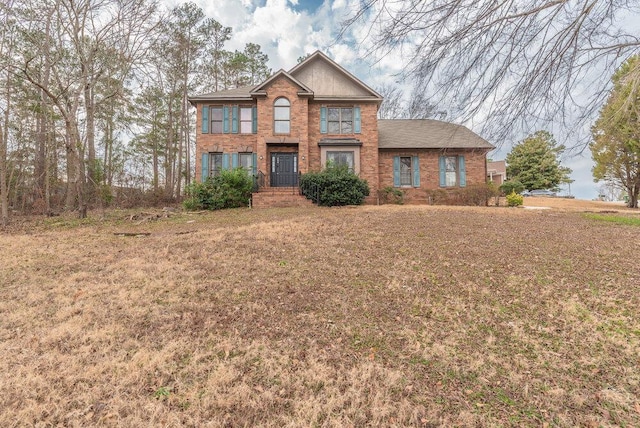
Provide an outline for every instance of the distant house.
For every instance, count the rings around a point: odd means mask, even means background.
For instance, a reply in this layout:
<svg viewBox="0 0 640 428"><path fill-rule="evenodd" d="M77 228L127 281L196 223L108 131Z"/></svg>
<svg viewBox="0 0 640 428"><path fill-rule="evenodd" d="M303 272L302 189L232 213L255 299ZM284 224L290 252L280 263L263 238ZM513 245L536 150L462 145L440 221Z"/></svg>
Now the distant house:
<svg viewBox="0 0 640 428"><path fill-rule="evenodd" d="M258 179L259 189L253 196L254 206L293 205L303 203L304 199L295 191L300 173L320 170L330 161L339 165L346 165L369 183L371 195L366 202L375 204L378 190L388 187L406 190L406 199L426 200L425 189L453 189L486 182L487 173L486 154L494 147L475 133L462 126L435 120L377 120L377 111L383 99L380 95L318 50L289 71L280 70L259 85L193 96L189 100L197 108L196 173L201 180L217 174L223 169L244 167Z"/></svg>
<svg viewBox="0 0 640 428"><path fill-rule="evenodd" d="M498 187L503 184L506 180L506 163L504 159L499 161L487 161L487 181L492 182Z"/></svg>

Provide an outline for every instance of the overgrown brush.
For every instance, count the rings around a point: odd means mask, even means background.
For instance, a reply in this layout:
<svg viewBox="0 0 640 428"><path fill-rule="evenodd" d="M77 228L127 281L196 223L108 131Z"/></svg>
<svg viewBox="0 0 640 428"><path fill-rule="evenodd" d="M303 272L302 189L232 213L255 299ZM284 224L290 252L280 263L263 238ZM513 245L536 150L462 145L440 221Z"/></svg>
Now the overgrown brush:
<svg viewBox="0 0 640 428"><path fill-rule="evenodd" d="M427 198L432 205L448 205L471 206L487 206L491 198L496 197L499 193L494 185L484 184L478 184L460 188L427 190Z"/></svg>
<svg viewBox="0 0 640 428"><path fill-rule="evenodd" d="M218 176L208 178L203 182L192 183L185 188L185 192L188 197L183 203L185 210L212 210L242 207L248 205L253 185L253 181L244 168L237 168L232 170L222 170Z"/></svg>

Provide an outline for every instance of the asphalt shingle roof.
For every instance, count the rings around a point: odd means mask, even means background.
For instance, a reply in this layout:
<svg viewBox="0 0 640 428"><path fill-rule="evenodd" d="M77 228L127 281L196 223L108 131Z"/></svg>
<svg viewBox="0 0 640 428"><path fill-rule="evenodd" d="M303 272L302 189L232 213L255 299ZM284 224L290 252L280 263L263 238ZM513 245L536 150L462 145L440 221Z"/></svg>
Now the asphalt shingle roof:
<svg viewBox="0 0 640 428"><path fill-rule="evenodd" d="M493 149L494 146L464 126L431 119L396 119L392 120L378 120L379 149L412 149L419 148L440 149L444 148L479 149Z"/></svg>
<svg viewBox="0 0 640 428"><path fill-rule="evenodd" d="M208 93L190 97L191 100L210 100L232 98L242 97L251 98L250 92L255 88L255 85L251 86L248 86L231 89Z"/></svg>

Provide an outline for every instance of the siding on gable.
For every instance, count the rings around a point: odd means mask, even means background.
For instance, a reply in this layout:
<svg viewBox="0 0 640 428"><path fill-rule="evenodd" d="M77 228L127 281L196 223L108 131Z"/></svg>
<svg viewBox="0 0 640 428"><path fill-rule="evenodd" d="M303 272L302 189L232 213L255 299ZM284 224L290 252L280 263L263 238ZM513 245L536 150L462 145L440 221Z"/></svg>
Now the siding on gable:
<svg viewBox="0 0 640 428"><path fill-rule="evenodd" d="M346 96L371 96L371 93L337 70L330 64L319 58L294 73L294 77L312 90L316 96L333 96L337 97Z"/></svg>

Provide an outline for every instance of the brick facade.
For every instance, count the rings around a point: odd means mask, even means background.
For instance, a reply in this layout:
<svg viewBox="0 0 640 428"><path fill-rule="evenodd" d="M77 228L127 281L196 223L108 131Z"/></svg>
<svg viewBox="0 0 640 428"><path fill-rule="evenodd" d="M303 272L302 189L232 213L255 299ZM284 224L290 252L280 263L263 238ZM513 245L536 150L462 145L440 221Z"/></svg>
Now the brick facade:
<svg viewBox="0 0 640 428"><path fill-rule="evenodd" d="M380 150L379 157L379 188L394 187L393 170L393 157L398 156L418 156L420 171L420 187L400 187L405 193L405 202L426 202L426 189L441 189L439 178L439 157L443 155L452 156L464 156L465 160L466 180L466 186L486 183L486 150L447 150L445 154L442 150L424 149L416 149L412 150ZM453 187L442 189L454 189Z"/></svg>
<svg viewBox="0 0 640 428"><path fill-rule="evenodd" d="M354 159L354 165L360 177L368 181L371 192L366 202L375 203L378 199L378 190L387 187L393 187L393 156L418 156L420 167L420 188L406 188L405 200L412 201L426 200L425 189L439 189L439 157L445 149L380 149L377 113L381 99L377 94L352 77L355 86L363 95L341 97L340 94L320 94L319 100L314 99L315 94L289 74L280 72L251 92L230 91L228 100L223 96L191 100L197 108L196 158L196 178L201 180L202 154L211 152L234 153L251 152L256 154L257 170L264 173L266 189L270 188L269 178L271 153L286 152L298 154L298 172L303 173L322 170L323 154L330 150L351 151L360 159ZM202 112L205 107L222 105L232 106L257 106L257 133L252 134L228 133L218 134L202 133ZM338 107L347 108L356 106L360 108L360 133L336 134L321 133L321 107ZM465 156L466 178L467 186L486 182L486 149L453 150L447 148L446 155ZM274 102L282 96L290 102L290 133L277 135L274 130ZM324 139L346 139L344 146L321 146L317 143ZM280 203L291 194L293 201L294 192L271 196ZM333 63L337 74L349 74ZM321 55L315 55L330 63L329 59ZM259 203L268 204L266 196ZM332 75L321 76L330 80ZM292 69L293 74L300 65Z"/></svg>

